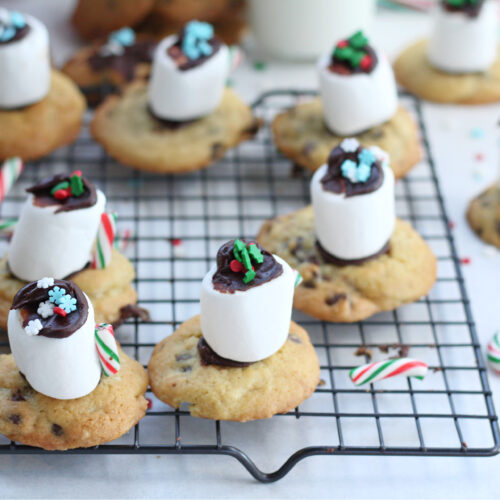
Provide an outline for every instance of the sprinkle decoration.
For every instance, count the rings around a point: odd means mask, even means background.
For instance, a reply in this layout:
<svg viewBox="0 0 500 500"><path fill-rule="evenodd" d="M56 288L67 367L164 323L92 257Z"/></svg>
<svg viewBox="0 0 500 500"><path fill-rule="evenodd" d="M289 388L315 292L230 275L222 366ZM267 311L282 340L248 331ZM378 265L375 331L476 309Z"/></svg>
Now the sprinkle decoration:
<svg viewBox="0 0 500 500"><path fill-rule="evenodd" d="M54 314L56 314L60 316L65 317L67 316L67 311L63 308L56 306L55 306L53 310Z"/></svg>
<svg viewBox="0 0 500 500"><path fill-rule="evenodd" d="M17 223L17 219L9 219L11 220L4 221L0 221L0 233L11 233L14 231L12 231L14 227Z"/></svg>
<svg viewBox="0 0 500 500"><path fill-rule="evenodd" d="M428 368L427 364L421 361L410 358L397 358L366 364L352 369L349 373L349 375L354 385L358 386L389 378L400 375L419 379L423 380L427 373Z"/></svg>
<svg viewBox="0 0 500 500"><path fill-rule="evenodd" d="M347 179L352 183L362 183L366 182L370 179L373 165L377 160L374 152L367 148L363 148L357 155L357 161L348 158L344 160L340 167L341 172L343 177ZM345 152L354 153L359 147L359 143L354 139L346 139L339 145Z"/></svg>
<svg viewBox="0 0 500 500"><path fill-rule="evenodd" d="M37 309L37 314L43 318L45 319L53 315L54 313L54 304L49 301L45 301L40 303Z"/></svg>
<svg viewBox="0 0 500 500"><path fill-rule="evenodd" d="M351 67L355 69L359 68L365 71L369 71L373 65L373 59L367 52L368 40L362 31L358 31L348 39L340 41L336 46L333 53L333 57L344 63L348 63Z"/></svg>
<svg viewBox="0 0 500 500"><path fill-rule="evenodd" d="M112 325L107 323L96 324L95 331L95 340L97 352L103 373L107 377L114 375L120 370L120 359Z"/></svg>
<svg viewBox="0 0 500 500"><path fill-rule="evenodd" d="M66 293L66 291L58 286L54 286L50 291L49 289L49 301L55 304L58 305L61 299Z"/></svg>
<svg viewBox="0 0 500 500"><path fill-rule="evenodd" d="M239 46L235 45L231 45L229 48L229 64L231 73L233 71L242 63L243 59L243 54Z"/></svg>
<svg viewBox="0 0 500 500"><path fill-rule="evenodd" d="M185 25L181 46L182 52L191 60L196 60L202 57L211 55L214 52L212 47L208 42L214 37L214 27L208 23L197 21L190 21Z"/></svg>
<svg viewBox="0 0 500 500"><path fill-rule="evenodd" d="M264 258L260 250L255 243L251 242L247 246L242 240L236 239L234 243L233 252L235 259L230 264L231 269L235 272L243 272L245 273L243 281L246 284L252 281L256 275L254 268L251 261L253 260L258 264L263 264ZM236 271L233 269L239 269Z"/></svg>
<svg viewBox="0 0 500 500"><path fill-rule="evenodd" d="M113 246L116 233L116 213L102 213L96 240L92 253L91 265L92 269L105 269L111 262Z"/></svg>
<svg viewBox="0 0 500 500"><path fill-rule="evenodd" d="M41 288L46 289L53 286L54 284L54 279L50 277L45 277L37 281L37 288Z"/></svg>
<svg viewBox="0 0 500 500"><path fill-rule="evenodd" d="M498 375L500 375L500 332L496 332L487 346L487 355L488 363L491 369Z"/></svg>
<svg viewBox="0 0 500 500"><path fill-rule="evenodd" d="M294 282L294 286L295 288L300 285L300 284L303 280L302 275L295 269L293 269L294 277L295 277Z"/></svg>
<svg viewBox="0 0 500 500"><path fill-rule="evenodd" d="M21 174L24 169L24 164L21 158L17 157L12 157L5 160L0 168L0 202L3 201L6 195L17 180Z"/></svg>
<svg viewBox="0 0 500 500"><path fill-rule="evenodd" d="M39 319L34 319L36 320L30 320L24 329L27 334L31 336L38 335L39 332L43 329L43 325Z"/></svg>
<svg viewBox="0 0 500 500"><path fill-rule="evenodd" d="M26 23L25 17L20 12L16 11L9 11L4 8L0 8L0 42L6 42L14 38L17 31L25 27Z"/></svg>

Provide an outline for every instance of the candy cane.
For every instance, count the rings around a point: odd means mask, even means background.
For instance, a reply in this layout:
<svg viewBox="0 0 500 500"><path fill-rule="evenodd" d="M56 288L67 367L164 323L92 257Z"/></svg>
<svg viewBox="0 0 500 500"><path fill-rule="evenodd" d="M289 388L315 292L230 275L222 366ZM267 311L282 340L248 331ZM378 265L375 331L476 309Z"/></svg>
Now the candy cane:
<svg viewBox="0 0 500 500"><path fill-rule="evenodd" d="M14 227L17 223L17 219L9 219L11 220L1 221L0 219L0 233L12 233Z"/></svg>
<svg viewBox="0 0 500 500"><path fill-rule="evenodd" d="M353 383L358 386L399 375L403 375L407 377L413 377L421 380L425 377L428 368L427 364L421 361L409 358L397 358L366 364L352 369L349 373L349 375Z"/></svg>
<svg viewBox="0 0 500 500"><path fill-rule="evenodd" d="M231 45L229 48L230 70L231 72L233 71L242 63L243 59L243 54L240 48L236 45Z"/></svg>
<svg viewBox="0 0 500 500"><path fill-rule="evenodd" d="M110 324L102 323L95 326L95 342L98 355L102 370L105 376L109 377L117 373L120 368L120 361L116 341L114 335L113 326Z"/></svg>
<svg viewBox="0 0 500 500"><path fill-rule="evenodd" d="M108 266L111 260L113 247L116 231L116 213L101 213L101 219L96 240L96 243L92 251L91 267L94 269L102 269Z"/></svg>
<svg viewBox="0 0 500 500"><path fill-rule="evenodd" d="M18 179L24 168L24 164L21 158L17 157L13 157L5 160L0 168L0 202L3 201L6 195L16 181Z"/></svg>
<svg viewBox="0 0 500 500"><path fill-rule="evenodd" d="M500 376L500 331L494 334L492 340L488 343L487 350L487 357L490 368L496 373Z"/></svg>
<svg viewBox="0 0 500 500"><path fill-rule="evenodd" d="M296 269L292 269L294 276L294 286L297 287L303 280L303 279L300 273Z"/></svg>

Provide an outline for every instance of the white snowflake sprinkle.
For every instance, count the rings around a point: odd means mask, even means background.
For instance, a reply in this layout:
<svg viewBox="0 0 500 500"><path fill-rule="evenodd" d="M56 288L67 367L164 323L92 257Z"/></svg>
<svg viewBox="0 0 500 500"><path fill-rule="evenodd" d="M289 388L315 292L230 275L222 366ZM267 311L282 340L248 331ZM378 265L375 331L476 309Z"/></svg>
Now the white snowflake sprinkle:
<svg viewBox="0 0 500 500"><path fill-rule="evenodd" d="M54 304L48 300L40 303L38 307L37 312L41 317L45 319L54 314Z"/></svg>
<svg viewBox="0 0 500 500"><path fill-rule="evenodd" d="M346 138L348 139L344 139L340 144L340 147L346 152L355 152L358 148L360 145L358 141L356 139L352 138Z"/></svg>
<svg viewBox="0 0 500 500"><path fill-rule="evenodd" d="M46 289L54 285L54 279L49 277L45 277L37 281L37 288L41 288Z"/></svg>
<svg viewBox="0 0 500 500"><path fill-rule="evenodd" d="M379 161L384 164L389 164L389 160L390 158L388 153L379 147L377 146L371 146L369 149L374 155L377 159Z"/></svg>
<svg viewBox="0 0 500 500"><path fill-rule="evenodd" d="M26 333L27 334L31 336L37 335L43 328L43 326L40 320L38 319L34 319L36 320L30 320L27 325L24 329Z"/></svg>

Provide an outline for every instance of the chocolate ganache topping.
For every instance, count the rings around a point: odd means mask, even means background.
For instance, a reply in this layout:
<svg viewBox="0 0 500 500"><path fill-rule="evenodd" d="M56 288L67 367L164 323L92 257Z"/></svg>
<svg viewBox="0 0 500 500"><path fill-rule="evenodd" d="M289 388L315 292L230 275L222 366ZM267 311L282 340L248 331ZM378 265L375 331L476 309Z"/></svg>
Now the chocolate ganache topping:
<svg viewBox="0 0 500 500"><path fill-rule="evenodd" d="M345 75L364 73L369 74L374 70L378 62L377 56L374 50L369 44L367 37L360 30L349 38L338 42L333 52L328 69L332 72Z"/></svg>
<svg viewBox="0 0 500 500"><path fill-rule="evenodd" d="M209 345L203 337L199 341L197 347L200 358L201 364L205 366L209 365L213 365L217 366L239 368L250 366L254 362L242 362L236 361L219 356Z"/></svg>
<svg viewBox="0 0 500 500"><path fill-rule="evenodd" d="M217 269L212 278L214 289L222 293L233 293L237 291L245 291L270 281L283 273L283 266L277 262L273 255L254 242L246 240L229 240L219 250L216 257Z"/></svg>
<svg viewBox="0 0 500 500"><path fill-rule="evenodd" d="M20 311L23 328L30 329L30 335L36 334L52 338L66 338L82 327L88 316L88 303L82 291L71 281L44 279L31 282L18 291L14 298L11 309Z"/></svg>
<svg viewBox="0 0 500 500"><path fill-rule="evenodd" d="M123 28L112 33L105 44L95 49L88 59L89 66L96 72L108 69L115 71L121 75L126 81L130 81L134 78L137 65L144 63L151 63L154 50L156 46L156 41L152 40L136 40L135 34L133 30L129 28Z"/></svg>
<svg viewBox="0 0 500 500"><path fill-rule="evenodd" d="M4 8L0 8L0 45L5 45L22 39L30 32L31 28L27 23L24 15L16 11L10 11Z"/></svg>
<svg viewBox="0 0 500 500"><path fill-rule="evenodd" d="M441 0L441 5L446 11L451 12L459 12L463 13L468 16L474 18L478 16L484 3L484 0Z"/></svg>
<svg viewBox="0 0 500 500"><path fill-rule="evenodd" d="M178 35L178 40L167 49L167 53L175 62L179 70L183 71L191 69L200 65L217 53L223 43L214 34L213 27L207 23L196 21L191 21L185 25Z"/></svg>
<svg viewBox="0 0 500 500"><path fill-rule="evenodd" d="M339 194L344 193L348 197L365 194L375 191L382 185L384 176L381 161L377 159L371 150L361 147L355 139L345 139L340 145L334 148L330 154L328 161L328 168L326 173L321 180L322 185L324 190Z"/></svg>
<svg viewBox="0 0 500 500"><path fill-rule="evenodd" d="M79 170L69 175L63 174L58 174L44 180L34 186L25 190L34 195L34 205L40 207L59 206L55 213L57 213L91 207L97 202L97 195L95 186L90 182L83 178Z"/></svg>

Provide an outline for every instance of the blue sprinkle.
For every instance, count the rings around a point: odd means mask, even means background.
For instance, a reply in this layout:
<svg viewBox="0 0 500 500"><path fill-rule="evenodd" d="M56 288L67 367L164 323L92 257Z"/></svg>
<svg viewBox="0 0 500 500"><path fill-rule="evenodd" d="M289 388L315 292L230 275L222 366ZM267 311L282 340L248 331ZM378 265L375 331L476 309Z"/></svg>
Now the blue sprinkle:
<svg viewBox="0 0 500 500"><path fill-rule="evenodd" d="M182 42L182 51L189 59L194 60L198 59L203 56L208 56L213 53L213 49L208 42L213 36L214 32L213 28L210 24L197 21L190 21L185 27Z"/></svg>
<svg viewBox="0 0 500 500"><path fill-rule="evenodd" d="M110 40L111 40L123 46L128 46L132 45L135 41L135 34L132 28L125 27L119 30L115 31L110 34Z"/></svg>
<svg viewBox="0 0 500 500"><path fill-rule="evenodd" d="M197 47L193 46L184 46L183 49L184 54L189 58L189 59L194 60L198 59L200 56L200 52Z"/></svg>
<svg viewBox="0 0 500 500"><path fill-rule="evenodd" d="M485 130L480 127L476 127L472 129L470 133L471 137L475 139L483 138L485 135Z"/></svg>
<svg viewBox="0 0 500 500"><path fill-rule="evenodd" d="M186 24L185 31L187 33L192 34L197 38L206 40L212 38L214 33L214 27L208 23L201 22L194 20Z"/></svg>
<svg viewBox="0 0 500 500"><path fill-rule="evenodd" d="M57 305L59 304L62 298L62 297L66 295L66 291L58 286L54 286L48 293L50 302L54 303Z"/></svg>
<svg viewBox="0 0 500 500"><path fill-rule="evenodd" d="M60 307L66 311L66 313L70 313L76 310L76 302L77 304L76 298L74 298L69 295L65 295L60 298L59 303L59 307Z"/></svg>
<svg viewBox="0 0 500 500"><path fill-rule="evenodd" d="M359 161L368 165L370 165L376 161L376 159L373 153L368 149L362 149L358 156Z"/></svg>
<svg viewBox="0 0 500 500"><path fill-rule="evenodd" d="M370 178L371 174L371 166L366 164L367 163L361 163L357 169L356 175L358 183L359 182L365 182Z"/></svg>
<svg viewBox="0 0 500 500"><path fill-rule="evenodd" d="M15 28L11 27L5 27L1 33L0 36L0 41L5 42L10 40L15 37L16 32Z"/></svg>
<svg viewBox="0 0 500 500"><path fill-rule="evenodd" d="M211 55L213 51L212 47L205 41L204 42L203 40L199 42L198 47L202 54L206 56Z"/></svg>
<svg viewBox="0 0 500 500"><path fill-rule="evenodd" d="M26 23L24 15L17 11L11 11L10 16L10 21L12 25L16 28L20 29L25 27Z"/></svg>
<svg viewBox="0 0 500 500"><path fill-rule="evenodd" d="M356 178L356 174L357 164L353 161L349 159L347 159L342 163L341 167L341 171L343 176L353 182L355 182Z"/></svg>

